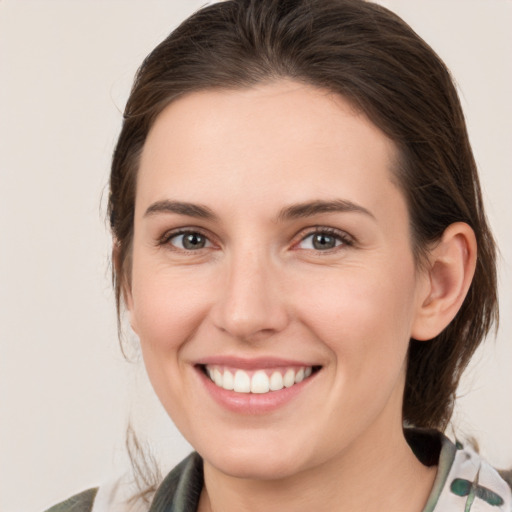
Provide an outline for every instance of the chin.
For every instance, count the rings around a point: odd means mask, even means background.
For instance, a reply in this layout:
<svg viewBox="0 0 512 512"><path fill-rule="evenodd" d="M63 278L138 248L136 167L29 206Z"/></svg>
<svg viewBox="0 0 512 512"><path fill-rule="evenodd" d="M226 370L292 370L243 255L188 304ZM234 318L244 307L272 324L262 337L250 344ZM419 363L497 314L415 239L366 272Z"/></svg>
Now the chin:
<svg viewBox="0 0 512 512"><path fill-rule="evenodd" d="M269 443L263 448L258 442L248 446L232 445L214 451L206 449L203 453L199 452L205 461L223 473L235 478L259 480L277 480L289 477L297 473L303 468L307 467L307 456L302 448L298 446L294 449L281 446L277 447Z"/></svg>

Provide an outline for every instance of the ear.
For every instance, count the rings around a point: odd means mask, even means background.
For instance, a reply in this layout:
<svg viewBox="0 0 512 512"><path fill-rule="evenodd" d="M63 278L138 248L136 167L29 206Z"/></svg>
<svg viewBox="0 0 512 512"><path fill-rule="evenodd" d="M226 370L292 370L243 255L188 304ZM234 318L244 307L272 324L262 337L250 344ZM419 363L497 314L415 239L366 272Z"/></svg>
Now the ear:
<svg viewBox="0 0 512 512"><path fill-rule="evenodd" d="M428 258L429 264L426 273L426 284L423 288L411 333L411 337L417 340L429 340L438 335L454 318L462 305L471 284L475 270L477 255L477 245L475 236L471 227L467 223L457 222L449 226L445 231L441 239L431 250Z"/></svg>
<svg viewBox="0 0 512 512"><path fill-rule="evenodd" d="M112 253L112 261L114 268L117 283L119 283L122 302L130 314L130 323L134 332L136 330L133 324L133 298L131 288L131 278L129 269L131 265L130 259L130 255L127 256L124 262L121 261L120 252L120 243L114 238Z"/></svg>

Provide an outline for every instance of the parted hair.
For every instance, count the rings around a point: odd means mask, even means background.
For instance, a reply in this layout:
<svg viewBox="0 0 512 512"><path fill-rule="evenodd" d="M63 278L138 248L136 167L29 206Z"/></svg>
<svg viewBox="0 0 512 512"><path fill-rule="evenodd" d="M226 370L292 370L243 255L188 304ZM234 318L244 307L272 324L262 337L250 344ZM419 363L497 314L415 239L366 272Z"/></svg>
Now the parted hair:
<svg viewBox="0 0 512 512"><path fill-rule="evenodd" d="M477 171L460 102L450 73L440 58L403 20L382 6L361 0L228 0L204 7L187 19L147 56L138 71L125 109L122 128L113 156L110 181L109 214L116 252L113 275L118 311L122 308L122 283L130 281L130 259L134 222L134 210L139 160L148 133L156 118L169 103L186 94L207 89L238 89L284 78L326 89L342 96L380 128L396 145L399 157L393 171L395 180L405 196L409 214L412 246L418 267L426 264L428 251L452 222L467 222L475 232L478 248L476 271L466 299L455 318L445 330L429 341L410 341L403 407L403 421L415 426L444 429L450 419L460 377L471 357L498 318L495 244L485 216Z"/></svg>

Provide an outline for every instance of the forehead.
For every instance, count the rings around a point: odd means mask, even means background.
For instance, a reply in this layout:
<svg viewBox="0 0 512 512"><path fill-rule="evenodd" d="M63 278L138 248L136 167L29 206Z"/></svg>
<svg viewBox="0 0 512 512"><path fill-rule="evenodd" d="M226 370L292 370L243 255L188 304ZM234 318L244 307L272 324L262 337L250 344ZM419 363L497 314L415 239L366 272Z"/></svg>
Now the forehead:
<svg viewBox="0 0 512 512"><path fill-rule="evenodd" d="M394 143L376 126L345 99L328 91L290 81L280 81L240 90L209 90L190 94L170 104L157 118L147 138L142 155L138 181L137 202L145 204L178 193L185 196L179 199L193 201L198 199L215 201L228 191L247 194L246 200L258 201L262 196L275 193L285 201L284 193L292 202L305 201L317 196L350 193L353 199L370 200L368 192L374 190L372 201L379 201L379 191L384 183L391 184L393 168L397 153Z"/></svg>

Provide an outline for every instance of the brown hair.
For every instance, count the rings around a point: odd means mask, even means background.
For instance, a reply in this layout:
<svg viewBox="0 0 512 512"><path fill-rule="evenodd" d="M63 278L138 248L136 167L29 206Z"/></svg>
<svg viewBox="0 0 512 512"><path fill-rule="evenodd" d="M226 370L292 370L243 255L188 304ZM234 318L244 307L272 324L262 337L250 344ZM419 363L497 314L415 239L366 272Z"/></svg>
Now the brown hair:
<svg viewBox="0 0 512 512"><path fill-rule="evenodd" d="M427 343L411 340L403 408L404 421L416 426L444 428L451 416L456 390L461 374L475 350L498 317L494 242L485 217L477 172L460 103L449 72L438 56L405 22L382 6L360 0L229 0L205 7L186 20L146 57L138 72L125 110L123 126L113 157L110 187L109 210L113 235L117 245L117 271L114 275L118 312L121 304L121 281L129 278L138 162L147 134L155 119L166 105L183 95L195 91L214 88L246 88L265 81L287 78L331 90L349 100L396 143L400 157L395 176L406 198L409 211L413 246L418 266L422 263L431 243L437 240L452 222L467 222L475 232L478 245L477 269L468 294L457 316L443 332Z"/></svg>

